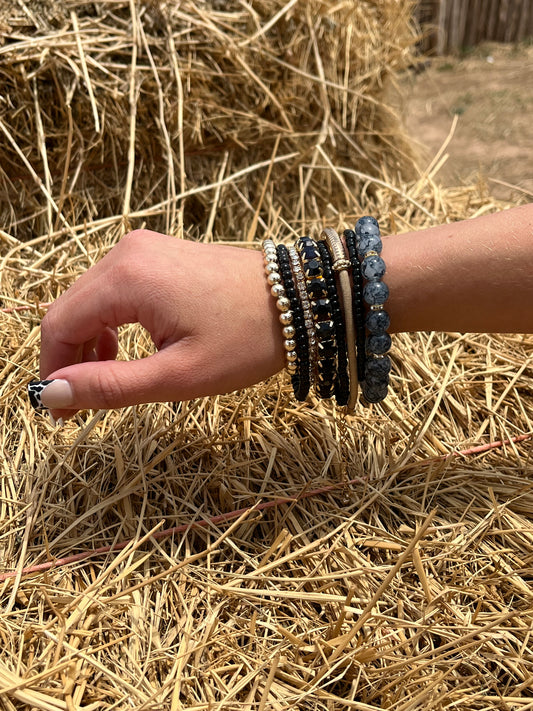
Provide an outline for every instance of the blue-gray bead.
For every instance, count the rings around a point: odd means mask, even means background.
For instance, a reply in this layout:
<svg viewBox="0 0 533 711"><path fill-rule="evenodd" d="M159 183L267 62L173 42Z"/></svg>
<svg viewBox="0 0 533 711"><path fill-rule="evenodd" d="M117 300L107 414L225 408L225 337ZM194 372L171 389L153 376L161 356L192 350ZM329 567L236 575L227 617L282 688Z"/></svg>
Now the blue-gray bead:
<svg viewBox="0 0 533 711"><path fill-rule="evenodd" d="M372 333L378 333L386 331L390 325L390 315L384 310L377 311L369 311L366 318L366 328Z"/></svg>
<svg viewBox="0 0 533 711"><path fill-rule="evenodd" d="M363 258L366 253L370 251L374 251L380 254L382 250L382 241L379 234L365 234L358 237L356 244L357 248L358 257Z"/></svg>
<svg viewBox="0 0 533 711"><path fill-rule="evenodd" d="M389 295L389 290L387 285L381 281L374 281L374 280L366 283L363 289L363 298L368 305L376 305L385 303Z"/></svg>
<svg viewBox="0 0 533 711"><path fill-rule="evenodd" d="M381 379L382 380L391 372L391 360L389 356L385 356L381 358L374 358L370 357L366 360L365 367L365 378Z"/></svg>
<svg viewBox="0 0 533 711"><path fill-rule="evenodd" d="M387 387L389 383L389 373L381 377L373 377L369 375L365 375L365 382L367 387L377 388L375 389Z"/></svg>
<svg viewBox="0 0 533 711"><path fill-rule="evenodd" d="M378 355L382 355L388 352L390 349L392 342L391 336L387 333L382 333L378 334L370 334L366 341L366 352Z"/></svg>
<svg viewBox="0 0 533 711"><path fill-rule="evenodd" d="M386 398L388 388L386 384L381 385L367 384L366 381L361 384L363 394L366 400L370 403L377 403Z"/></svg>
<svg viewBox="0 0 533 711"><path fill-rule="evenodd" d="M363 230L369 230L373 234L379 234L379 226L378 222L374 217L370 216L364 216L358 220L355 226L355 233L359 236Z"/></svg>
<svg viewBox="0 0 533 711"><path fill-rule="evenodd" d="M364 278L369 280L372 279L380 279L385 275L386 268L384 260L380 256L371 255L363 260L361 269Z"/></svg>

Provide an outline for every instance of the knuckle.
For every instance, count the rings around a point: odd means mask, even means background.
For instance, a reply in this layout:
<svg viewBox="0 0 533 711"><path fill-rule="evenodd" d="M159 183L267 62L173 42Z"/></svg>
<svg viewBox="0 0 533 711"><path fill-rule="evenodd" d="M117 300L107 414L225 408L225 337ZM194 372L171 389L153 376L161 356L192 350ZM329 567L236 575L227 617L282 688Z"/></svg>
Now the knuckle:
<svg viewBox="0 0 533 711"><path fill-rule="evenodd" d="M124 400L124 394L122 384L119 378L112 368L101 368L96 372L93 392L97 393L98 399L98 406L106 409L110 409L116 407L120 407Z"/></svg>
<svg viewBox="0 0 533 711"><path fill-rule="evenodd" d="M62 341L62 325L63 321L60 315L60 309L57 301L50 305L41 322L41 339L43 343L53 339L60 341Z"/></svg>

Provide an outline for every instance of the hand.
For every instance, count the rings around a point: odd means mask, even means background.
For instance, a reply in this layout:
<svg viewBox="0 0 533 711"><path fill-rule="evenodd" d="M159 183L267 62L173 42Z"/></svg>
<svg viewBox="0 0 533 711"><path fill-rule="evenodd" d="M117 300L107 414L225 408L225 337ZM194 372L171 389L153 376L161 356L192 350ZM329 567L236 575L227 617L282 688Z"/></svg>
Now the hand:
<svg viewBox="0 0 533 711"><path fill-rule="evenodd" d="M42 323L40 378L55 381L41 388L42 403L56 418L69 416L83 408L115 408L147 402L187 400L198 397L224 393L252 385L278 372L284 365L283 343L275 303L266 281L261 252L219 245L195 243L140 229L124 237L100 262L90 269L51 306ZM149 357L134 361L115 361L118 348L117 326L137 322L148 330L158 351Z"/></svg>

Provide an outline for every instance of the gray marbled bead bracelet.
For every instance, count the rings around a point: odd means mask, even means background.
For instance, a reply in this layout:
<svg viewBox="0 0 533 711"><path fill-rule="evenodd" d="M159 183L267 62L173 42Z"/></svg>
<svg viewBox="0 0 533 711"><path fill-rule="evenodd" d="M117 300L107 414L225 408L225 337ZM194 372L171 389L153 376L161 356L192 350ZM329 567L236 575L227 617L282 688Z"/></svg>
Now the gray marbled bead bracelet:
<svg viewBox="0 0 533 711"><path fill-rule="evenodd" d="M382 280L386 270L385 264L381 256L382 244L378 222L373 217L365 216L358 221L355 227L356 242L358 255L361 261L361 271L366 282L363 288L363 299L368 308L365 320L367 330L366 347L366 358L364 378L361 386L364 397L370 404L382 401L387 395L391 365L390 358L387 354L391 346L391 338L387 331L390 324L390 317L383 307L389 295L389 289Z"/></svg>

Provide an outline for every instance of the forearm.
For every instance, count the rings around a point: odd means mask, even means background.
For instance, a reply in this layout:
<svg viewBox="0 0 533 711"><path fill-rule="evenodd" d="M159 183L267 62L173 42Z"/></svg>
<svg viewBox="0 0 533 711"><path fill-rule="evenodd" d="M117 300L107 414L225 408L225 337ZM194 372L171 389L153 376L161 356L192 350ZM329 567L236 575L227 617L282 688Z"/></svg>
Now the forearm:
<svg viewBox="0 0 533 711"><path fill-rule="evenodd" d="M390 236L383 239L383 256L387 265L386 281L390 289L390 298L386 305L391 317L391 330L396 332L409 331L504 332L533 333L533 203L499 213L428 229L418 232Z"/></svg>

